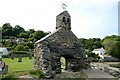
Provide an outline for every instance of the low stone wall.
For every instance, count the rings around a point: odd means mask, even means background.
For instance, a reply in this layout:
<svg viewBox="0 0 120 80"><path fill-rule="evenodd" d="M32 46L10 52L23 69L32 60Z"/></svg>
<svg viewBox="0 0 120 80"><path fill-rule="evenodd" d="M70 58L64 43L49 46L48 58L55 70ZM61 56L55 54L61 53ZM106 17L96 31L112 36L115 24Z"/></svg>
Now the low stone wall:
<svg viewBox="0 0 120 80"><path fill-rule="evenodd" d="M120 60L120 59L112 57L104 57L103 61L106 62L119 62Z"/></svg>
<svg viewBox="0 0 120 80"><path fill-rule="evenodd" d="M103 72L105 72L117 78L120 78L120 70L114 70L109 67L105 67L98 65L95 66L93 65L90 67L95 68L101 70Z"/></svg>

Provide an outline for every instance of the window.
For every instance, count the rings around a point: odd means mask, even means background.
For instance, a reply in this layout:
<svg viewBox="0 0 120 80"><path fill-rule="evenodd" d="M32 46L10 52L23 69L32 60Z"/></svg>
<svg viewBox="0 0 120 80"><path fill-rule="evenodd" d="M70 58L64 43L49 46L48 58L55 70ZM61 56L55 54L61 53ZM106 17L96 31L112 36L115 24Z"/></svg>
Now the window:
<svg viewBox="0 0 120 80"><path fill-rule="evenodd" d="M70 20L71 19L67 18L67 22L70 22Z"/></svg>
<svg viewBox="0 0 120 80"><path fill-rule="evenodd" d="M65 22L65 17L63 17L63 22Z"/></svg>

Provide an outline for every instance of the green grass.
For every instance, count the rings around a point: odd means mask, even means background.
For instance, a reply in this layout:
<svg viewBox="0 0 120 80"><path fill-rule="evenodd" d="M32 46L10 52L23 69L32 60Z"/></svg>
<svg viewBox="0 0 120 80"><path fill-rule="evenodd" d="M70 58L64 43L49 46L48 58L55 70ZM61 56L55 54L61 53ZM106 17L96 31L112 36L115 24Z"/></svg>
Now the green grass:
<svg viewBox="0 0 120 80"><path fill-rule="evenodd" d="M34 67L34 60L33 59L29 59L29 57L23 57L22 60L22 62L18 62L18 58L14 58L14 60L13 60L10 58L3 58L3 60L4 60L7 65L8 63L8 74L4 75L3 79L4 79L8 78L12 80L12 78L15 79L19 76L25 75L29 75L33 77L34 78L44 78L44 74L39 70L35 70ZM62 67L65 67L65 59L63 58L61 58L61 62L63 63ZM82 78L83 78L83 75L79 76ZM85 79L81 79L79 80L83 80ZM78 80L77 78L76 80Z"/></svg>
<svg viewBox="0 0 120 80"><path fill-rule="evenodd" d="M7 65L8 63L8 73L12 73L18 71L22 71L29 70L33 69L33 59L29 59L28 57L24 57L23 59L22 57L22 62L18 62L18 58L14 58L14 60L13 60L10 58L3 58L3 60L4 60Z"/></svg>

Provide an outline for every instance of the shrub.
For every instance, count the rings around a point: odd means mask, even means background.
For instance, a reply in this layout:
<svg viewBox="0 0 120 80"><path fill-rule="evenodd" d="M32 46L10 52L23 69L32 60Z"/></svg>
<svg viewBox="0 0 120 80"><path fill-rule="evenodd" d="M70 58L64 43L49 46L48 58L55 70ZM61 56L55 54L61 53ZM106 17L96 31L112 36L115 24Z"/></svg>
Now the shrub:
<svg viewBox="0 0 120 80"><path fill-rule="evenodd" d="M27 54L29 52L23 51L14 51L11 53L16 54Z"/></svg>
<svg viewBox="0 0 120 80"><path fill-rule="evenodd" d="M16 75L10 74L8 74L8 75L2 78L1 80L16 80L18 79L14 76Z"/></svg>
<svg viewBox="0 0 120 80"><path fill-rule="evenodd" d="M45 77L44 73L40 70L31 70L29 73L35 77L40 78L44 78Z"/></svg>
<svg viewBox="0 0 120 80"><path fill-rule="evenodd" d="M109 66L111 67L120 68L120 64L110 64Z"/></svg>

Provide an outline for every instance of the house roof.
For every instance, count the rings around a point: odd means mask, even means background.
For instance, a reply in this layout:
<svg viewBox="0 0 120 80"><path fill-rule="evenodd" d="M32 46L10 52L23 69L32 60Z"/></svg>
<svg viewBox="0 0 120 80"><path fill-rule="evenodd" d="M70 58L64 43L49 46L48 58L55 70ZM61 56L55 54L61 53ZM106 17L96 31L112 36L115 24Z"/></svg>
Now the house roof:
<svg viewBox="0 0 120 80"><path fill-rule="evenodd" d="M106 50L102 47L102 48L95 49L92 51L104 51Z"/></svg>

